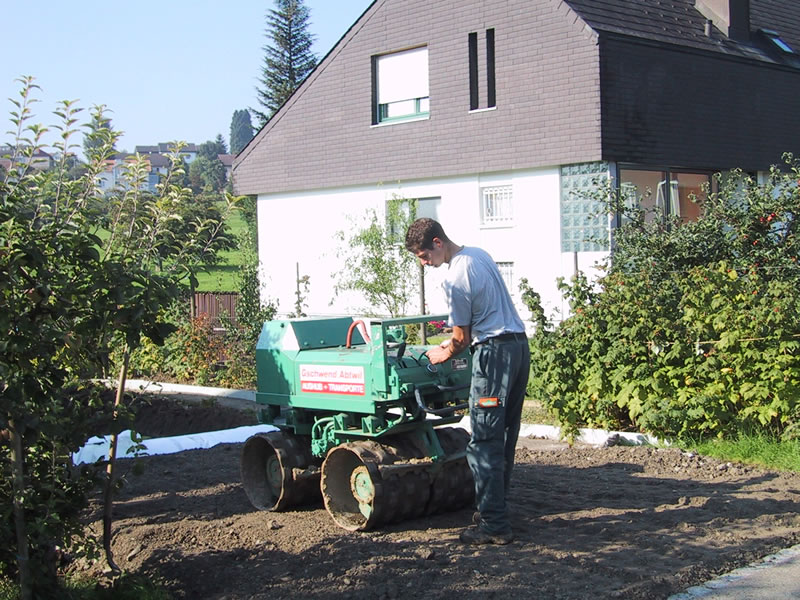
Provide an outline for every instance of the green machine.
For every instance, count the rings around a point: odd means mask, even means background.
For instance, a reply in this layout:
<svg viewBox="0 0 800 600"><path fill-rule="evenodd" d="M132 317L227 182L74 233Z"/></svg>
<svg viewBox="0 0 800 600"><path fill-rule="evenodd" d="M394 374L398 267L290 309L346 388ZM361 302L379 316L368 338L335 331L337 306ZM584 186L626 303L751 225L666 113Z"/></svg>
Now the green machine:
<svg viewBox="0 0 800 600"><path fill-rule="evenodd" d="M336 523L348 530L365 530L391 522L464 507L474 499L474 484L465 456L469 433L451 425L461 419L460 411L467 409L471 371L469 351L441 364L433 366L424 354L431 346L407 344L407 327L445 318L440 316L420 316L368 322L346 318L275 320L264 324L256 349L257 385L256 399L260 422L274 424L279 431L254 435L245 444L241 459L242 484L252 504L258 509L279 511L321 498Z"/></svg>

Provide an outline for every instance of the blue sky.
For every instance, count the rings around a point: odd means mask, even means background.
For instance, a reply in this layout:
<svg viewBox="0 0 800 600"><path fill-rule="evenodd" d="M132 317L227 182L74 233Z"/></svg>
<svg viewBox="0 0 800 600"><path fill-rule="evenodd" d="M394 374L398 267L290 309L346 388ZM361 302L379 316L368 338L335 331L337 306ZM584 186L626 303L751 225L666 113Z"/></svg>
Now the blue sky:
<svg viewBox="0 0 800 600"><path fill-rule="evenodd" d="M93 105L106 104L115 129L125 132L116 148L131 151L136 146L176 140L200 143L222 134L227 144L233 110L257 106L255 87L262 66L266 10L274 7L272 0L235 0L229 3L216 0L141 0L113 3L90 0L73 1L39 0L3 3L0 34L5 50L0 66L0 86L3 92L1 141L10 141L8 114L15 107L6 99L18 96L20 86L14 79L31 74L42 89L37 92L36 122L50 126L58 120L51 114L59 100L77 100L83 110L81 122L89 121L88 112ZM311 13L310 31L316 36L314 51L321 60L373 0L304 0Z"/></svg>

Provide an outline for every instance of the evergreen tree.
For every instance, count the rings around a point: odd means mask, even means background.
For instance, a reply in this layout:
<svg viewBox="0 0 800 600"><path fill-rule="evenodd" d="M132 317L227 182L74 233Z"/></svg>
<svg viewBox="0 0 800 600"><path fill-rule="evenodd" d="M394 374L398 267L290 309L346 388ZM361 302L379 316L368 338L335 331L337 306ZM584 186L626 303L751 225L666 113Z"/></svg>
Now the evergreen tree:
<svg viewBox="0 0 800 600"><path fill-rule="evenodd" d="M91 121L87 126L88 130L84 138L83 145L84 152L88 161L101 148L103 147L105 138L107 137L106 132L112 129L111 124L111 119L104 116L98 116L102 114L97 111L92 117ZM114 140L114 145L111 150L116 150L115 144L116 140Z"/></svg>
<svg viewBox="0 0 800 600"><path fill-rule="evenodd" d="M227 146L224 138L221 133L218 133L214 141L214 142L219 150L218 154L227 154Z"/></svg>
<svg viewBox="0 0 800 600"><path fill-rule="evenodd" d="M221 134L219 133L214 141L210 140L202 143L198 146L198 157L204 157L211 161L217 161L219 154L227 154L227 147Z"/></svg>
<svg viewBox="0 0 800 600"><path fill-rule="evenodd" d="M249 110L244 109L234 111L232 118L230 129L230 150L231 154L238 154L249 142L253 137L254 133Z"/></svg>
<svg viewBox="0 0 800 600"><path fill-rule="evenodd" d="M316 65L317 60L311 49L315 37L308 31L310 12L302 0L275 0L276 9L270 9L267 16L267 28L265 34L268 41L264 48L265 54L264 65L260 79L261 87L257 89L259 102L261 110L253 109L262 126L278 110Z"/></svg>

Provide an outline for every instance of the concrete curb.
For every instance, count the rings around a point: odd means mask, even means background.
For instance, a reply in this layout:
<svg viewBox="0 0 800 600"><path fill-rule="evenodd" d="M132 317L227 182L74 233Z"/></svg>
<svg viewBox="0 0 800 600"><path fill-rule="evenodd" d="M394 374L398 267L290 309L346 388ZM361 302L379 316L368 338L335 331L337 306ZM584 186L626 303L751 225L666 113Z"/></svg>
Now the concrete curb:
<svg viewBox="0 0 800 600"><path fill-rule="evenodd" d="M800 598L800 544L765 557L759 562L735 570L698 586L691 587L684 592L670 596L667 600L774 600L780 598Z"/></svg>

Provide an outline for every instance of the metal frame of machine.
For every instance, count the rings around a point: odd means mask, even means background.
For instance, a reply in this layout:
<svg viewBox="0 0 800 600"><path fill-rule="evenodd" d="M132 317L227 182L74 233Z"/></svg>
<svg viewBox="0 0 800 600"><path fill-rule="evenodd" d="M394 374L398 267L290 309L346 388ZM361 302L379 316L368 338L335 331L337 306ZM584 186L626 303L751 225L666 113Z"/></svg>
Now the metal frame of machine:
<svg viewBox="0 0 800 600"><path fill-rule="evenodd" d="M384 523L461 507L472 501L474 489L464 452L469 435L462 429L444 426L460 420L459 412L467 407L471 369L468 351L441 365L432 365L425 355L430 346L408 344L407 327L443 318L438 316L420 316L369 322L369 333L364 322L350 318L302 319L265 322L256 351L258 386L256 397L261 421L276 425L280 431L251 437L245 444L241 464L243 486L254 506L267 510L283 510L322 496L328 510L338 524L350 530L368 529Z"/></svg>

